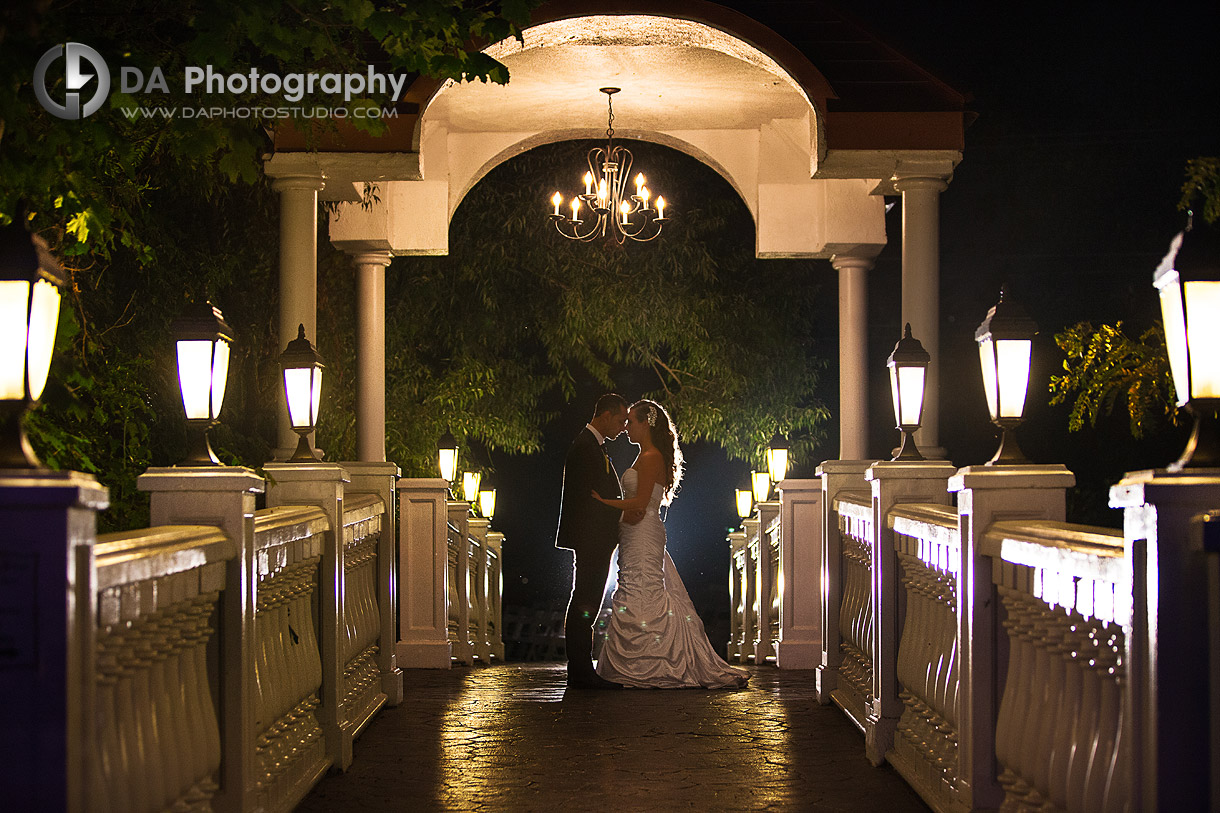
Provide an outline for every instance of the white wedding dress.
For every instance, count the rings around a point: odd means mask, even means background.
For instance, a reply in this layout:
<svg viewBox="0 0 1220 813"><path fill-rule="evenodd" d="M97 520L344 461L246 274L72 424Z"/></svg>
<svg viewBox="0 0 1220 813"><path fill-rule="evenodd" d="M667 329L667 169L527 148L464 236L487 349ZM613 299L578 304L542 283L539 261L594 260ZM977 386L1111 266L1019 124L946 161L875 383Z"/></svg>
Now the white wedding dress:
<svg viewBox="0 0 1220 813"><path fill-rule="evenodd" d="M715 653L666 547L665 527L658 512L664 489L657 483L643 519L635 525L620 523L618 585L612 597L612 613L596 669L598 676L635 688L737 688L745 686L749 674L728 664ZM623 474L622 483L625 499L637 494L637 471L632 467Z"/></svg>

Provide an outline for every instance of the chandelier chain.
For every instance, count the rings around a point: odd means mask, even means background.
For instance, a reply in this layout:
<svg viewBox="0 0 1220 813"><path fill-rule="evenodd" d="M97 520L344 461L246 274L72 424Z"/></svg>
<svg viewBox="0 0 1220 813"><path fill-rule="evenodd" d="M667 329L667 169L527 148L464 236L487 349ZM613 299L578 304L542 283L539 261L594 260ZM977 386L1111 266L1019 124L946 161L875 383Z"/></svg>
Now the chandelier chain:
<svg viewBox="0 0 1220 813"><path fill-rule="evenodd" d="M614 116L612 102L612 95L607 95L608 107L608 124L606 132L608 139L612 140L614 135L613 124Z"/></svg>

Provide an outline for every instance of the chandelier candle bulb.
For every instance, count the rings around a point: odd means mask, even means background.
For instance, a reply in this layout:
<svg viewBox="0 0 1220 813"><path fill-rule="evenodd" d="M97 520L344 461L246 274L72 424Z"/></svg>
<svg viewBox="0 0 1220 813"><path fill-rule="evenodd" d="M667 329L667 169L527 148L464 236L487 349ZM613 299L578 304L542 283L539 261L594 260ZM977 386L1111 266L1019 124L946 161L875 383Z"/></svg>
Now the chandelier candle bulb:
<svg viewBox="0 0 1220 813"><path fill-rule="evenodd" d="M630 204L624 201L621 206L622 225L629 225L629 221L628 217L631 209Z"/></svg>
<svg viewBox="0 0 1220 813"><path fill-rule="evenodd" d="M584 176L585 194L590 196L594 179L591 172L587 172Z"/></svg>
<svg viewBox="0 0 1220 813"><path fill-rule="evenodd" d="M599 203L604 208L606 200L608 196L607 187L607 182L605 178L601 178L598 184L598 191L597 195Z"/></svg>
<svg viewBox="0 0 1220 813"><path fill-rule="evenodd" d="M641 186L639 192L639 196L643 204L643 208L647 209L650 196L650 190L645 186Z"/></svg>
<svg viewBox="0 0 1220 813"><path fill-rule="evenodd" d="M563 201L562 195L557 190L551 199L554 206L554 216L560 216L560 207Z"/></svg>
<svg viewBox="0 0 1220 813"><path fill-rule="evenodd" d="M573 198L570 205L571 205L572 214L571 221L574 222L579 222L578 214L581 202L579 198Z"/></svg>
<svg viewBox="0 0 1220 813"><path fill-rule="evenodd" d="M636 175L635 181L637 192L637 196L642 194L641 190L642 190L645 184L646 180L644 175L642 172Z"/></svg>
<svg viewBox="0 0 1220 813"><path fill-rule="evenodd" d="M667 204L663 196L659 196L656 201L657 215L657 220L661 220L664 219L664 211Z"/></svg>

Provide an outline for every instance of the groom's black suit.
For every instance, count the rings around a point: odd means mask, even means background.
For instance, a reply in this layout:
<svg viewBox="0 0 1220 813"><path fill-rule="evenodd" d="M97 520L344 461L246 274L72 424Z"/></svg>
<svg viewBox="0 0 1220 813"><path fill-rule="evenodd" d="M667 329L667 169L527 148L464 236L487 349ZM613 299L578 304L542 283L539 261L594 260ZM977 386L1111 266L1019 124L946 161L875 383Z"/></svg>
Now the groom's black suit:
<svg viewBox="0 0 1220 813"><path fill-rule="evenodd" d="M590 497L592 490L609 499L621 499L621 486L613 465L591 430L586 427L573 442L565 462L562 500L556 547L575 551L575 568L574 585L565 623L565 633L569 676L583 677L592 675L592 626L599 610L613 552L618 543L618 524L622 512Z"/></svg>

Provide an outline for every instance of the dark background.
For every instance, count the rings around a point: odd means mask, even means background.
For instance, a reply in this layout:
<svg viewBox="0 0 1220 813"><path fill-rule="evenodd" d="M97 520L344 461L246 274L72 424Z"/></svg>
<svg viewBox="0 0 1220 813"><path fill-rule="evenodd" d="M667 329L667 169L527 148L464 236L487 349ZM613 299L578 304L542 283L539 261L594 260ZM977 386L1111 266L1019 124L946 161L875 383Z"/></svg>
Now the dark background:
<svg viewBox="0 0 1220 813"><path fill-rule="evenodd" d="M1156 315L1151 273L1186 217L1176 209L1187 158L1220 154L1220 86L1215 44L1220 16L1214 3L1164 3L1121 6L1097 2L1066 4L852 2L849 11L866 27L955 87L971 94L977 118L967 130L963 160L941 202L941 441L957 466L985 462L996 442L987 420L972 333L1005 284L1040 326L1025 425L1018 431L1023 448L1033 461L1065 463L1081 482L1069 499L1069 520L1118 526L1119 516L1105 506L1105 493L1124 471L1166 464L1177 456L1184 438L1179 429L1138 443L1128 438L1123 415L1101 423L1095 431L1068 434L1066 406L1048 407L1047 381L1063 362L1052 336L1077 321L1112 322L1121 318L1137 336ZM552 548L564 453L603 388L590 381L548 429L547 451L528 458L495 457L499 494L495 527L505 533L505 605L563 605L570 583L570 553ZM719 649L727 637L727 532L738 524L731 491L746 469L706 443L687 446L688 475L666 521L671 552ZM883 363L900 334L901 202L887 216L888 244L870 275L871 454L886 457L897 435L889 426L890 401ZM814 306L826 313L826 336L836 336L834 272L826 262L825 289ZM827 404L836 409L837 348L828 345ZM635 456L625 436L611 446L620 473ZM753 6L781 19L789 3L734 4L749 15ZM642 385L626 371L616 385L629 399L639 396ZM810 476L819 460L796 460L791 475ZM834 422L822 459L838 456Z"/></svg>

